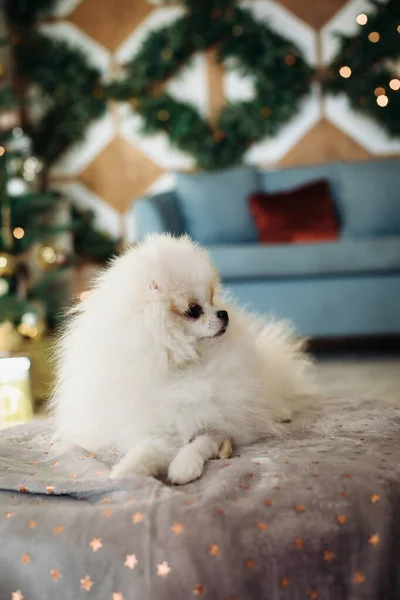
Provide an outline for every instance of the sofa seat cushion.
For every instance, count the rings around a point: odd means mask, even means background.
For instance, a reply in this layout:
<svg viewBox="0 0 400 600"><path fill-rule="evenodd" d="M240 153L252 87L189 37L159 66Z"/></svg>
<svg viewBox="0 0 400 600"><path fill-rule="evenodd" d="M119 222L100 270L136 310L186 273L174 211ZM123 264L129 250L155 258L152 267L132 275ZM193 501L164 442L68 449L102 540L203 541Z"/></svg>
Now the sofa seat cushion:
<svg viewBox="0 0 400 600"><path fill-rule="evenodd" d="M241 167L210 172L204 172L191 174L177 173L176 193L187 231L193 239L202 244L223 243L248 243L257 241L257 233L248 206L248 197L258 189L259 185L257 171L252 167Z"/></svg>
<svg viewBox="0 0 400 600"><path fill-rule="evenodd" d="M212 258L223 279L235 280L271 278L305 277L354 274L361 273L400 272L400 236L390 237L351 239L341 239L337 242L306 244L264 245L258 244L218 245L208 246Z"/></svg>

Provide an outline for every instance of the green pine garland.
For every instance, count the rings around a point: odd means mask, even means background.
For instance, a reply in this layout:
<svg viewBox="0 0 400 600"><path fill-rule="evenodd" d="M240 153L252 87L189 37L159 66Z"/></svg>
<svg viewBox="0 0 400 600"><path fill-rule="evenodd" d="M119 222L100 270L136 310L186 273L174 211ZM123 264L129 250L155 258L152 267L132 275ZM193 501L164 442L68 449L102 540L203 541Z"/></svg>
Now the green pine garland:
<svg viewBox="0 0 400 600"><path fill-rule="evenodd" d="M272 137L296 115L301 100L310 90L314 74L296 45L264 24L255 21L250 11L241 7L236 0L184 0L185 15L171 24L149 33L137 54L126 64L122 77L108 85L102 84L100 71L91 66L87 55L65 42L52 39L36 30L35 26L40 15L51 12L57 0L6 0L6 11L14 33L17 64L21 76L40 90L46 111L42 118L28 131L33 138L35 153L50 164L73 144L81 140L88 125L104 113L107 99L129 101L142 118L144 134L166 133L172 145L193 156L199 168L208 169L226 167L240 162L249 146L267 137ZM385 3L371 0L375 8L366 25L353 37L341 36L340 50L328 70L323 87L328 94L346 93L354 109L375 120L392 136L400 136L400 93L387 85L394 75L386 63L387 59L400 59L399 28L400 21L400 4L398 0L389 0ZM161 91L162 85L190 60L194 53L216 47L219 62L246 75L252 76L255 83L255 100L248 102L230 102L222 110L214 128L202 117L196 108ZM377 104L374 89L384 87L389 102L385 108ZM339 73L343 65L351 67L352 76L345 80ZM380 43L370 43L367 35L373 31L380 32Z"/></svg>
<svg viewBox="0 0 400 600"><path fill-rule="evenodd" d="M52 8L55 0L6 0L7 15L16 35L15 47L16 61L21 77L38 88L47 110L41 119L28 130L33 140L34 152L49 164L56 160L67 148L81 139L88 124L98 118L105 109L107 99L131 101L144 121L143 132L149 134L164 131L168 136L172 145L193 156L198 167L205 169L224 167L240 162L245 152L251 145L267 136L272 136L297 113L300 101L310 90L313 72L303 58L299 49L290 41L275 33L267 26L256 22L249 11L238 7L236 0L185 0L186 15L172 24L150 33L139 52L126 66L124 77L103 88L99 71L92 67L84 54L65 42L52 39L36 30L33 25L40 15ZM188 63L194 53L211 47L218 48L218 60L224 64L229 58L244 75L251 75L255 81L256 97L255 101L230 103L222 110L214 129L193 106L176 100L166 93L157 93L156 88Z"/></svg>
<svg viewBox="0 0 400 600"><path fill-rule="evenodd" d="M400 0L389 0L385 3L370 0L374 10L367 15L368 19L365 25L360 26L356 34L351 37L340 35L340 48L331 65L328 74L328 80L325 85L326 91L335 95L344 93L349 100L352 108L367 117L371 118L376 122L392 137L400 136L400 91L391 88L389 84L392 79L400 79L400 73L392 68L389 61L400 61ZM387 97L387 105L381 106L377 103L377 91ZM343 77L340 73L343 66L351 69L351 76ZM380 36L377 42L370 41L378 38L370 35L376 33ZM342 71L346 76L350 72Z"/></svg>
<svg viewBox="0 0 400 600"><path fill-rule="evenodd" d="M121 100L134 100L135 111L144 119L143 134L166 132L173 146L194 156L198 168L213 169L227 167L240 162L245 152L252 144L277 133L279 129L296 115L301 100L310 90L313 71L307 64L298 48L290 41L272 31L268 26L255 21L250 11L239 7L236 0L185 0L186 14L172 24L150 33L137 54L126 66L123 80L111 85L108 90L109 97ZM227 64L228 59L240 73L254 77L256 98L247 102L230 102L221 111L214 129L193 106L176 100L166 93L158 93L159 86L187 63L195 52L205 50L216 46L218 62Z"/></svg>
<svg viewBox="0 0 400 600"><path fill-rule="evenodd" d="M41 118L33 124L26 124L25 128L32 139L35 154L50 165L69 147L83 139L88 125L97 119L105 112L106 106L101 80L101 73L97 68L90 66L86 55L81 51L72 47L64 41L51 38L34 30L26 29L15 44L15 54L19 75L25 80L34 85L39 92L41 105L45 106L46 110Z"/></svg>

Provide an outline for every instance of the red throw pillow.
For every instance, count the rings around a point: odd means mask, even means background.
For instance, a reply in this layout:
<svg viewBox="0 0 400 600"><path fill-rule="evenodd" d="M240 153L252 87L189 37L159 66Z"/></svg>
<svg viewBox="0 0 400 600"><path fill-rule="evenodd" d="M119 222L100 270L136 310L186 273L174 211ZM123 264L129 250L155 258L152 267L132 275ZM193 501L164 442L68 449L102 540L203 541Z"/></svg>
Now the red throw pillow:
<svg viewBox="0 0 400 600"><path fill-rule="evenodd" d="M275 193L254 193L249 198L250 210L253 217L260 241L264 243L287 243L324 241L337 239L339 232L339 226L332 197L330 191L329 183L324 180L320 180L285 192Z"/></svg>

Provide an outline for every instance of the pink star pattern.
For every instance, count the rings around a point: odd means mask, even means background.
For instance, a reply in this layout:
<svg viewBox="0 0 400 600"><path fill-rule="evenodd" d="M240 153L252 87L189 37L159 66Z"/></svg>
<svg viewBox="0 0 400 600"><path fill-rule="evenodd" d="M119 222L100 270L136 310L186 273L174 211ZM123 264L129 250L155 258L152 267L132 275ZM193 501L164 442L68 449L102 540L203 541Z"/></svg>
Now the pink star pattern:
<svg viewBox="0 0 400 600"><path fill-rule="evenodd" d="M90 576L86 575L85 577L80 580L81 585L81 589L83 589L88 592L90 591L93 585L93 581L91 580Z"/></svg>
<svg viewBox="0 0 400 600"><path fill-rule="evenodd" d="M133 569L134 569L138 562L138 561L135 554L128 554L127 556L126 554L124 565L125 566L132 570Z"/></svg>
<svg viewBox="0 0 400 600"><path fill-rule="evenodd" d="M93 538L90 543L89 546L92 548L93 552L97 552L98 550L102 548L103 544L102 545L102 540L99 538Z"/></svg>
<svg viewBox="0 0 400 600"><path fill-rule="evenodd" d="M133 515L132 516L132 520L133 524L137 524L142 522L143 520L143 514L139 512L137 512Z"/></svg>
<svg viewBox="0 0 400 600"><path fill-rule="evenodd" d="M157 575L162 577L166 577L170 573L171 569L166 561L162 562L164 563L157 564Z"/></svg>
<svg viewBox="0 0 400 600"><path fill-rule="evenodd" d="M56 569L51 569L50 572L50 574L53 579L53 580L57 582L60 578L61 576L60 572Z"/></svg>

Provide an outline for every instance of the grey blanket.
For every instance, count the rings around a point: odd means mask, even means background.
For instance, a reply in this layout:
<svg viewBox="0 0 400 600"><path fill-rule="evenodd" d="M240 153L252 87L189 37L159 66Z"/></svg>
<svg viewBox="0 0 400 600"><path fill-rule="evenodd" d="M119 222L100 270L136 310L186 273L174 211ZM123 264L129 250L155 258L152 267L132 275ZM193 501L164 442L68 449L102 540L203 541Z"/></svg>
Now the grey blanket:
<svg viewBox="0 0 400 600"><path fill-rule="evenodd" d="M94 599L103 600L187 600L198 595L211 600L317 600L400 599L400 474L400 406L376 401L326 399L319 408L288 425L284 435L243 450L230 460L211 460L202 479L184 487L172 487L156 480L133 476L117 482L108 478L110 466L117 456L95 456L77 447L61 453L51 443L51 421L37 422L0 433L0 600Z"/></svg>

